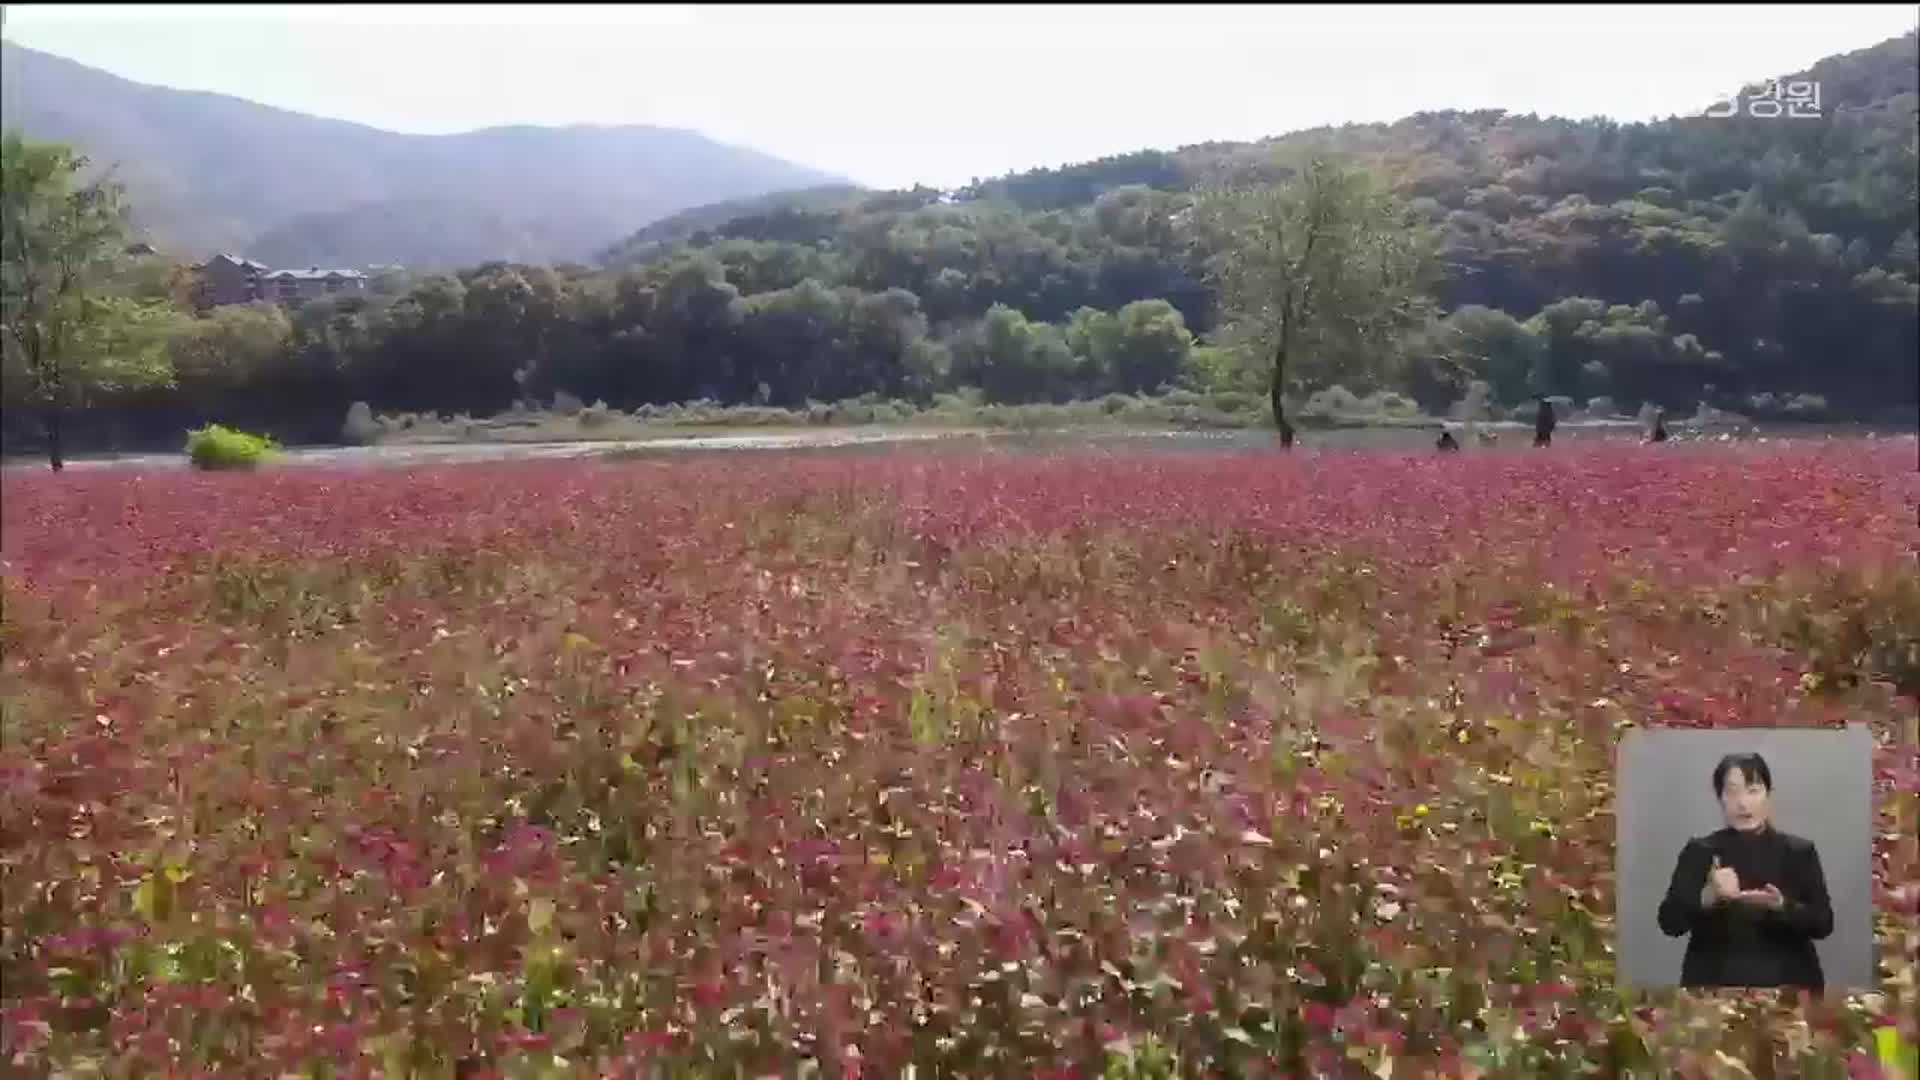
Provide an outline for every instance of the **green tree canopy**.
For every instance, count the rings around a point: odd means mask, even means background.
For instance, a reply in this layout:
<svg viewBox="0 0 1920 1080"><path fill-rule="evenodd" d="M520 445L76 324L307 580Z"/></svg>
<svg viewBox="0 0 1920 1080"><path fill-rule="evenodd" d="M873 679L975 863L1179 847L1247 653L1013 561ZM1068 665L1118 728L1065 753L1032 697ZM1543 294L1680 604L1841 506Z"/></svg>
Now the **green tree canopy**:
<svg viewBox="0 0 1920 1080"><path fill-rule="evenodd" d="M123 277L128 219L120 188L107 180L79 181L88 161L65 146L29 141L16 131L0 136L0 363L8 404L40 411L46 425L49 462L56 471L64 466L61 436L63 414L99 398L170 381L165 345L176 319L165 301L144 301L113 291Z"/></svg>
<svg viewBox="0 0 1920 1080"><path fill-rule="evenodd" d="M1338 383L1356 389L1376 382L1386 372L1405 335L1424 321L1439 268L1436 235L1368 172L1317 152L1279 183L1224 181L1200 192L1190 224L1206 259L1229 336L1271 358L1271 394L1277 425L1289 432L1282 408L1283 394Z"/></svg>

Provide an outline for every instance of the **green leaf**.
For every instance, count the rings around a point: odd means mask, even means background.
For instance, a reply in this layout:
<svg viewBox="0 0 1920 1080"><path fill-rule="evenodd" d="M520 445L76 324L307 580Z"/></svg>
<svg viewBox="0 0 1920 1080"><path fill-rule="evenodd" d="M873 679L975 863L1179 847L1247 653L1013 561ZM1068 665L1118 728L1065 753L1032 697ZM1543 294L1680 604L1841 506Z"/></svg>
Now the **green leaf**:
<svg viewBox="0 0 1920 1080"><path fill-rule="evenodd" d="M555 911L555 907L551 900L540 898L532 901L529 905L527 920L529 928L535 934L542 934L551 926Z"/></svg>
<svg viewBox="0 0 1920 1080"><path fill-rule="evenodd" d="M1905 1043L1896 1027L1888 1025L1875 1030L1875 1041L1879 1063L1895 1076L1920 1076L1920 1045Z"/></svg>
<svg viewBox="0 0 1920 1080"><path fill-rule="evenodd" d="M167 922L173 911L174 889L172 881L165 873L148 876L135 890L132 902L136 912L151 923Z"/></svg>

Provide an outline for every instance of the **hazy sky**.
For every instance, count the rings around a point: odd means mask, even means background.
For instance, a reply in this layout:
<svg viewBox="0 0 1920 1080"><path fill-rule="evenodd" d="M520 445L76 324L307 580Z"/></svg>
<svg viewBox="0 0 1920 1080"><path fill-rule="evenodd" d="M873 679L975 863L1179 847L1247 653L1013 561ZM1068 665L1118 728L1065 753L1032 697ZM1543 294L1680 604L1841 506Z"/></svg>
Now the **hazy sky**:
<svg viewBox="0 0 1920 1080"><path fill-rule="evenodd" d="M217 6L7 5L7 38L145 83L231 94L270 105L412 133L447 133L505 124L643 123L685 127L879 186L953 185L1018 169L1217 139L1249 139L1332 122L1392 120L1421 109L1503 107L1517 112L1639 120L1696 111L1742 85L1900 34L1920 21L1915 4L1750 6L896 6Z"/></svg>

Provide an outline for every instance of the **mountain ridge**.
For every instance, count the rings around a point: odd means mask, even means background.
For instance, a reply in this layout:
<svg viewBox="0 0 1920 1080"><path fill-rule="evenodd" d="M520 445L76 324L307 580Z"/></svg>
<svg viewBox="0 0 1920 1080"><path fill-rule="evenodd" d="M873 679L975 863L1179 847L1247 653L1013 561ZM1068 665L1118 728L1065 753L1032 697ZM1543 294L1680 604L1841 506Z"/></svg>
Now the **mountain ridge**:
<svg viewBox="0 0 1920 1080"><path fill-rule="evenodd" d="M1253 156L1285 147L1322 144L1332 149L1351 149L1356 142L1393 137L1430 121L1472 120L1490 127L1506 121L1549 127L1597 124L1647 132L1667 132L1695 122L1720 123L1704 114L1714 103L1708 102L1693 113L1639 121L1621 121L1603 117L1573 118L1496 108L1421 110L1391 121L1354 121L1318 125L1246 140L1202 140L1167 149L1144 148L1053 166L1011 171L996 177L978 179L955 192L964 203L1008 199L1028 210L1042 209L1015 194L1061 179L1061 192L1043 201L1051 208L1093 201L1106 188L1135 185L1175 191L1187 189L1227 158L1245 166ZM1803 70L1750 81L1740 88L1741 95L1752 94L1770 82L1813 78L1822 85L1822 110L1876 114L1914 110L1920 69L1920 32L1919 28L1877 43L1822 58ZM697 223L700 229L723 231L733 220L768 211L770 204L805 192L780 192L746 200L716 200L649 223L606 247L596 260L609 265L637 262L671 249L664 239L685 239L695 228L673 228L681 220ZM740 203L736 214L727 214L733 203Z"/></svg>
<svg viewBox="0 0 1920 1080"><path fill-rule="evenodd" d="M231 94L151 85L10 42L0 43L0 121L33 137L67 142L126 184L138 227L162 246L195 258L221 250L254 255L259 244L286 263L390 261L391 248L407 251L423 268L449 268L480 257L565 261L583 258L649 222L721 198L743 198L846 180L839 176L677 127L602 124L502 125L449 134L410 134L254 102ZM434 199L448 203L430 229L414 228L389 242L372 240L370 218L407 229L394 208ZM474 210L472 237L460 239L463 207Z"/></svg>

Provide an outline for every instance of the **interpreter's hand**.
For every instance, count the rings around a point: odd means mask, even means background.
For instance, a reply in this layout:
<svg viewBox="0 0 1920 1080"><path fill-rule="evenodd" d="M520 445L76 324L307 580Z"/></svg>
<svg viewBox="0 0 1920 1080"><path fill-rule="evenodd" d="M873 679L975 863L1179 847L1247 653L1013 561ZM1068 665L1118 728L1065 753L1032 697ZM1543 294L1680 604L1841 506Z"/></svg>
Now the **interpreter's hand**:
<svg viewBox="0 0 1920 1080"><path fill-rule="evenodd" d="M1782 910L1786 899L1776 886L1769 884L1765 888L1741 891L1736 898L1741 902L1774 911Z"/></svg>
<svg viewBox="0 0 1920 1080"><path fill-rule="evenodd" d="M1703 890L1703 902L1710 906L1724 900L1733 899L1741 895L1742 891L1737 873L1733 868L1722 865L1717 854L1713 859L1706 884Z"/></svg>

